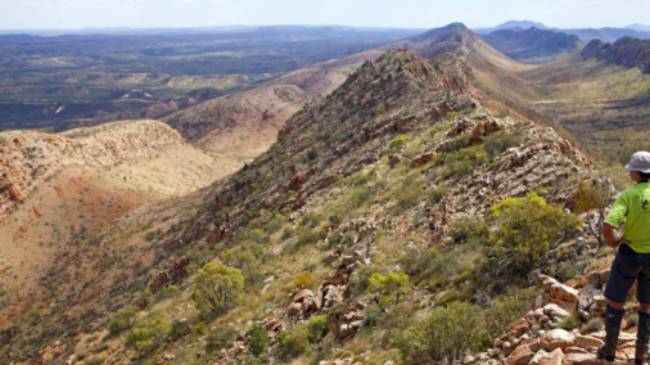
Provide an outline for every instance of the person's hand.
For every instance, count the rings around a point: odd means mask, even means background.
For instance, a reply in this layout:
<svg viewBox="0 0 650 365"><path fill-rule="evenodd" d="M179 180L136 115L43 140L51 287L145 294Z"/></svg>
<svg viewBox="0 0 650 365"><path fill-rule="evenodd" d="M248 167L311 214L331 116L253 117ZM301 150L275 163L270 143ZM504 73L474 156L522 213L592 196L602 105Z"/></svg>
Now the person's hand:
<svg viewBox="0 0 650 365"><path fill-rule="evenodd" d="M628 245L629 243L630 242L623 238L619 238L616 243L616 247L617 249L621 247L623 245Z"/></svg>

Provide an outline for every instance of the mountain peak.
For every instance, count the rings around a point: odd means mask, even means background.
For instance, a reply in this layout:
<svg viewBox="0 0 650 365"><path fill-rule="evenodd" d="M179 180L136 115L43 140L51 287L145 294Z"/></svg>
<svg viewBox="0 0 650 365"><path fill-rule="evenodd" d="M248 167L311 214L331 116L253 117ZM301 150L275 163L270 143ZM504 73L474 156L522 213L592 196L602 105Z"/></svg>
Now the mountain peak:
<svg viewBox="0 0 650 365"><path fill-rule="evenodd" d="M459 22L454 22L456 23L451 23L443 27L434 28L422 34L408 38L408 40L413 42L434 41L439 41L449 37L453 35L467 35L472 33L464 24Z"/></svg>

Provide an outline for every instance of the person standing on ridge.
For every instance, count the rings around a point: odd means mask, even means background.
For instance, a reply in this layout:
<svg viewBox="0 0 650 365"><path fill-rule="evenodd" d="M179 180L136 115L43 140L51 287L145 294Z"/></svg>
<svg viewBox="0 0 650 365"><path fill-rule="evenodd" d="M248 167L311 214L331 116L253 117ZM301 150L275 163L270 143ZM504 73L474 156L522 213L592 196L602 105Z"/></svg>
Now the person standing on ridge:
<svg viewBox="0 0 650 365"><path fill-rule="evenodd" d="M626 168L635 184L628 188L619 196L609 212L602 229L603 236L609 245L617 251L615 259L612 265L604 295L608 300L608 304L605 314L605 325L606 335L604 344L598 351L598 358L614 362L623 317L625 313L624 304L628 293L635 280L637 281L637 297L640 304L635 359L635 364L642 364L648 356L650 337L650 152L641 151L633 154ZM622 237L618 237L617 230L624 224Z"/></svg>

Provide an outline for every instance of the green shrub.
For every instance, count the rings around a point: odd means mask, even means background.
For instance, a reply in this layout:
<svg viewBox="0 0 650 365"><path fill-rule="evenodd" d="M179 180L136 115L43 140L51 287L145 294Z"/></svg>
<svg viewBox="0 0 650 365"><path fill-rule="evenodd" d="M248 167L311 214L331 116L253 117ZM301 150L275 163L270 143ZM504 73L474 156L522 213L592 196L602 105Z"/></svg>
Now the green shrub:
<svg viewBox="0 0 650 365"><path fill-rule="evenodd" d="M328 242L330 247L338 245L344 246L348 246L352 244L354 240L354 236L352 233L348 232L344 234L338 231L336 231L331 234L328 238Z"/></svg>
<svg viewBox="0 0 650 365"><path fill-rule="evenodd" d="M383 302L388 303L392 301L391 299L394 295L394 302L399 303L401 296L408 294L411 289L408 274L401 272L391 272L386 275L376 272L369 277L368 282L368 289L372 292L379 293L382 297Z"/></svg>
<svg viewBox="0 0 650 365"><path fill-rule="evenodd" d="M477 351L483 347L487 339L487 335L482 324L482 320L476 307L462 303L456 302L444 307L435 308L424 322L409 329L397 333L393 342L401 351L408 363L426 363L448 359L458 359L465 355L466 351Z"/></svg>
<svg viewBox="0 0 650 365"><path fill-rule="evenodd" d="M424 322L415 324L405 330L397 331L394 336L392 342L402 353L409 363L429 363L447 359L461 359L467 351L478 352L491 347L494 338L500 335L506 326L524 315L529 310L535 291L520 291L510 293L494 300L491 307L483 309L472 305L460 302L454 302L444 307L436 307Z"/></svg>
<svg viewBox="0 0 650 365"><path fill-rule="evenodd" d="M134 323L135 317L137 313L137 309L134 307L126 307L118 312L115 316L111 321L109 325L109 331L111 335L115 335L120 333L132 327Z"/></svg>
<svg viewBox="0 0 650 365"><path fill-rule="evenodd" d="M315 148L311 148L307 153L306 157L306 161L308 162L312 162L316 160L318 157L318 152Z"/></svg>
<svg viewBox="0 0 650 365"><path fill-rule="evenodd" d="M368 186L362 186L352 190L351 196L349 197L348 202L350 208L354 209L359 208L371 202L376 195L374 189Z"/></svg>
<svg viewBox="0 0 650 365"><path fill-rule="evenodd" d="M353 272L348 281L348 288L353 296L356 296L365 292L368 287L368 281L370 277L377 270L370 266L362 266L360 269Z"/></svg>
<svg viewBox="0 0 650 365"><path fill-rule="evenodd" d="M159 293L160 298L165 299L171 298L177 296L181 291L178 285L169 285L162 288Z"/></svg>
<svg viewBox="0 0 650 365"><path fill-rule="evenodd" d="M342 219L341 218L338 214L334 213L333 213L329 215L328 220L330 227L335 228L336 228L342 223Z"/></svg>
<svg viewBox="0 0 650 365"><path fill-rule="evenodd" d="M208 263L202 268L198 270L193 280L194 288L192 299L203 316L208 316L225 312L237 304L241 293L244 287L244 278L240 270L218 263Z"/></svg>
<svg viewBox="0 0 650 365"><path fill-rule="evenodd" d="M576 231L581 224L581 219L571 214L565 212L562 208L548 204L543 198L535 194L531 194L523 198L509 198L492 207L490 221L496 229L489 239L488 261L486 267L487 271L500 276L510 277L526 275L531 269L539 265L542 257L554 244L558 243Z"/></svg>
<svg viewBox="0 0 650 365"><path fill-rule="evenodd" d="M532 305L533 299L536 294L534 290L513 290L506 294L493 300L491 307L483 310L483 324L485 325L489 343L494 338L498 337L509 324L522 317L529 311Z"/></svg>
<svg viewBox="0 0 650 365"><path fill-rule="evenodd" d="M389 145L389 149L390 153L395 153L400 151L406 143L408 143L410 139L411 138L406 135L400 135L393 137Z"/></svg>
<svg viewBox="0 0 650 365"><path fill-rule="evenodd" d="M185 320L174 320L172 324L170 332L169 337L171 341L175 341L183 337L192 333L192 326Z"/></svg>
<svg viewBox="0 0 650 365"><path fill-rule="evenodd" d="M268 338L268 333L265 327L255 322L247 332L246 336L248 347L250 353L256 356L262 355L266 350L268 346L269 339Z"/></svg>
<svg viewBox="0 0 650 365"><path fill-rule="evenodd" d="M158 347L171 330L172 326L170 322L163 317L159 315L147 319L135 325L128 334L126 342L131 347L141 354L147 353Z"/></svg>
<svg viewBox="0 0 650 365"><path fill-rule="evenodd" d="M206 349L208 352L212 352L227 348L232 345L237 336L237 332L230 326L226 324L220 324L215 328L210 330L206 343Z"/></svg>
<svg viewBox="0 0 650 365"><path fill-rule="evenodd" d="M398 197L395 205L391 210L393 214L398 214L417 205L423 198L423 191L424 183L420 180L421 175L417 173L408 176L403 180L398 191L394 194Z"/></svg>
<svg viewBox="0 0 650 365"><path fill-rule="evenodd" d="M601 318L599 317L595 317L591 319L581 327L581 332L584 333L591 333L601 331L603 328L603 322Z"/></svg>
<svg viewBox="0 0 650 365"><path fill-rule="evenodd" d="M361 171L352 175L345 180L352 186L357 187L366 185L372 181L376 178L376 173L373 169L371 172L365 173Z"/></svg>
<svg viewBox="0 0 650 365"><path fill-rule="evenodd" d="M383 310L382 309L379 305L375 304L371 304L365 309L366 325L372 327L377 326L383 314Z"/></svg>
<svg viewBox="0 0 650 365"><path fill-rule="evenodd" d="M576 328L580 328L581 324L582 326L582 321L580 317L577 313L572 313L572 314L562 319L558 324L559 328L566 329L564 330L570 331Z"/></svg>
<svg viewBox="0 0 650 365"><path fill-rule="evenodd" d="M511 147L515 147L521 144L521 136L516 134L509 133L505 131L499 131L488 136L483 139L483 145L488 155L490 160L494 160L496 156L497 156Z"/></svg>
<svg viewBox="0 0 650 365"><path fill-rule="evenodd" d="M323 213L318 211L313 211L315 212L309 212L305 214L302 220L301 225L309 227L314 228L320 225L320 224L324 219L325 217Z"/></svg>
<svg viewBox="0 0 650 365"><path fill-rule="evenodd" d="M298 324L292 328L281 333L278 337L278 356L283 359L287 360L298 356L310 350L310 341L309 343L310 333L306 325L302 324Z"/></svg>
<svg viewBox="0 0 650 365"><path fill-rule="evenodd" d="M326 233L324 237L323 231L321 231L309 228L302 227L297 230L298 239L296 245L299 246L311 245L315 244L322 239L326 238Z"/></svg>
<svg viewBox="0 0 650 365"><path fill-rule="evenodd" d="M442 201L443 198L447 195L448 191L448 189L444 187L434 187L428 191L427 194L427 201L429 206L434 206Z"/></svg>
<svg viewBox="0 0 650 365"><path fill-rule="evenodd" d="M479 166L486 163L488 160L488 155L481 145L477 145L459 150L446 155L444 160L444 165L439 175L444 179L453 178L457 178L468 175L472 172Z"/></svg>
<svg viewBox="0 0 650 365"><path fill-rule="evenodd" d="M289 227L288 227L283 230L281 237L282 240L286 240L290 238L295 234L295 230L293 228Z"/></svg>
<svg viewBox="0 0 650 365"><path fill-rule="evenodd" d="M608 202L610 195L608 187L604 184L596 184L583 181L578 183L572 208L575 213L582 213L603 208Z"/></svg>
<svg viewBox="0 0 650 365"><path fill-rule="evenodd" d="M451 223L449 227L449 236L455 244L472 243L485 243L489 235L488 227L482 219L460 218Z"/></svg>
<svg viewBox="0 0 650 365"><path fill-rule="evenodd" d="M440 152L444 152L449 153L461 150L465 148L469 147L469 140L468 136L463 135L459 135L446 143L441 148Z"/></svg>
<svg viewBox="0 0 650 365"><path fill-rule="evenodd" d="M311 343L318 343L326 335L328 330L327 325L327 315L314 315L308 320L306 325L308 330L309 334L308 338Z"/></svg>
<svg viewBox="0 0 650 365"><path fill-rule="evenodd" d="M260 261L256 256L254 250L250 249L250 245L241 245L225 250L221 255L223 262L232 267L239 269L244 276L248 285L253 285L257 284L263 280L263 275L260 271Z"/></svg>
<svg viewBox="0 0 650 365"><path fill-rule="evenodd" d="M294 288L299 288L301 289L313 287L315 283L315 281L311 273L307 272L303 272L294 277L293 284Z"/></svg>

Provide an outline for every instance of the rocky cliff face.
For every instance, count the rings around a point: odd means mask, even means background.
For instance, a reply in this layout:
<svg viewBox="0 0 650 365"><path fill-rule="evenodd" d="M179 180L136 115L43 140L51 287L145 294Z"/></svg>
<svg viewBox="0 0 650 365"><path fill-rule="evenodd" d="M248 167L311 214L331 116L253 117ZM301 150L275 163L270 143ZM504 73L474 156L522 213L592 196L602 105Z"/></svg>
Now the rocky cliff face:
<svg viewBox="0 0 650 365"><path fill-rule="evenodd" d="M593 40L584 48L581 54L584 59L597 59L608 63L631 68L638 67L643 73L650 73L650 41L637 39L628 37L623 37L612 43L605 43L599 40Z"/></svg>

